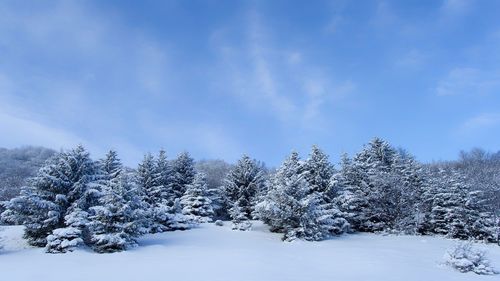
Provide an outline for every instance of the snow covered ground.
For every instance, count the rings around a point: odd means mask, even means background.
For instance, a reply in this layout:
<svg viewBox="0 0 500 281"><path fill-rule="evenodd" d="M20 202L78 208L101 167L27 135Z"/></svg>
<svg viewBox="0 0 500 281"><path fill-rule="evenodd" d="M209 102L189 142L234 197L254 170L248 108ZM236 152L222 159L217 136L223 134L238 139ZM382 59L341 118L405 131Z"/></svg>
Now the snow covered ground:
<svg viewBox="0 0 500 281"><path fill-rule="evenodd" d="M440 280L500 280L499 276L482 276L471 273L460 273L441 264L445 250L457 242L440 238L409 236L385 236L369 234L347 235L323 242L306 242L298 241L290 243L281 242L279 234L269 233L264 225L256 223L252 231L246 232L233 231L227 226L219 227L212 224L205 224L198 228L186 231L172 232L145 236L140 239L141 246L126 252L110 254L97 254L85 249L66 254L46 254L42 249L28 247L22 237L22 227L0 227L0 240L4 247L0 252L0 279L4 281L36 281L121 280L197 280L238 281L253 280L257 281L302 280L358 280L383 281ZM500 247L493 245L478 245L488 249L488 254L494 267L500 270Z"/></svg>

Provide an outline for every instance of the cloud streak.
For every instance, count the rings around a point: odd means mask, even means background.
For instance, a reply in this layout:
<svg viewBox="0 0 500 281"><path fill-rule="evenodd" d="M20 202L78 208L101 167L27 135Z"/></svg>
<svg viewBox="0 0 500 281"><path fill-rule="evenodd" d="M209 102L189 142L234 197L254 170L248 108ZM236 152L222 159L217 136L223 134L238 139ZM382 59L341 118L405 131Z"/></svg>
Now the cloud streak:
<svg viewBox="0 0 500 281"><path fill-rule="evenodd" d="M435 90L438 96L449 96L466 94L471 95L482 95L490 93L500 86L500 76L493 73L487 73L475 68L464 68L455 68L449 71L446 77L440 80Z"/></svg>
<svg viewBox="0 0 500 281"><path fill-rule="evenodd" d="M111 13L106 14L90 6L90 2L76 1L56 1L42 4L7 1L0 6L0 44L5 55L0 60L0 99L3 103L1 134L9 136L8 140L3 140L0 145L38 144L56 148L67 148L79 143L85 144L95 153L103 153L112 143L103 143L112 138L126 148L125 158L139 150L137 146L123 140L129 135L128 126L133 126L135 111L151 102L160 103L168 99L171 87L170 79L172 78L167 49L163 43L142 33L139 29L131 30L123 26L120 18ZM85 135L86 141L78 136Z"/></svg>
<svg viewBox="0 0 500 281"><path fill-rule="evenodd" d="M476 116L464 122L465 123L461 126L463 130L469 132L478 130L489 129L499 126L500 126L500 113L483 113L481 114Z"/></svg>
<svg viewBox="0 0 500 281"><path fill-rule="evenodd" d="M10 147L16 147L22 145L32 145L34 141L39 145L56 148L70 147L84 142L81 138L65 130L44 124L32 116L27 113L21 113L23 110L16 108L8 108L1 98L0 101L2 104L0 107L0 135L4 136L2 145Z"/></svg>
<svg viewBox="0 0 500 281"><path fill-rule="evenodd" d="M225 80L228 74L231 81L236 81L225 91L235 94L244 103L256 110L268 112L281 122L297 124L304 128L309 128L323 116L323 106L334 101L339 102L355 89L355 84L351 81L337 82L332 79L332 74L323 70L321 66L307 60L307 50L296 48L287 49L280 47L273 41L272 30L264 28L265 25L257 10L253 9L247 14L246 34L247 45L240 46L228 43L224 38L227 32L217 31L214 41L223 62L221 68Z"/></svg>

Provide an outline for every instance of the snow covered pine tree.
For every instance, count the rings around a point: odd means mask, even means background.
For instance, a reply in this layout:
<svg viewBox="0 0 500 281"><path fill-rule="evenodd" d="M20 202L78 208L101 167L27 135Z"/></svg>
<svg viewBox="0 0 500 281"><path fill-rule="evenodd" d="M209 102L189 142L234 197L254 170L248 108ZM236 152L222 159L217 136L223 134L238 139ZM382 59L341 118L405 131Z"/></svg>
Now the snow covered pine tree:
<svg viewBox="0 0 500 281"><path fill-rule="evenodd" d="M328 216L329 217L325 223L329 225L331 234L341 234L347 231L349 227L349 224L345 218L345 214L342 213L337 206L337 202L334 200L338 191L333 184L333 178L335 171L326 154L318 147L314 144L308 158L303 166L304 177L308 185L310 195L311 195L318 200L321 207Z"/></svg>
<svg viewBox="0 0 500 281"><path fill-rule="evenodd" d="M320 167L328 169L329 163L324 161L324 157L319 155L320 151L313 152L314 156L311 158L308 171L305 163L301 162L297 153L293 152L284 162L272 179L270 188L264 200L258 204L256 208L262 220L270 226L272 231L284 233L283 241L291 241L297 239L311 240L315 241L324 239L334 233L338 234L344 231L348 226L347 222L341 217L336 217L340 214L333 204L326 203L325 194L316 190L320 188L315 184L312 188L306 178L314 173L311 167ZM317 165L316 159L320 159L327 165ZM316 174L322 174L325 170L319 169ZM332 173L326 172L326 177L330 177ZM324 183L322 179L319 178L315 181Z"/></svg>
<svg viewBox="0 0 500 281"><path fill-rule="evenodd" d="M192 220L198 223L208 222L212 221L213 211L207 188L205 176L203 173L197 173L192 184L187 185L187 189L180 201L183 207L182 211L184 215L188 216Z"/></svg>
<svg viewBox="0 0 500 281"><path fill-rule="evenodd" d="M11 200L7 205L8 210L4 212L3 217L7 220L22 222L25 226L25 237L32 246L46 246L47 252L56 253L70 251L85 240L86 227L88 222L88 210L97 203L101 187L99 169L96 163L91 160L89 154L80 144L75 149L57 154L46 162L35 177L30 180L27 186L23 188L20 196Z"/></svg>
<svg viewBox="0 0 500 281"><path fill-rule="evenodd" d="M342 159L342 167L336 181L340 188L340 194L337 199L341 210L346 213L353 230L369 232L384 231L393 231L414 233L416 228L419 210L418 202L423 186L421 181L419 167L410 156L404 156L397 152L390 144L376 137L358 153L352 161L345 155Z"/></svg>
<svg viewBox="0 0 500 281"><path fill-rule="evenodd" d="M146 220L144 205L141 199L141 191L140 186L136 184L133 175L125 172L120 161L117 157L117 153L111 150L101 162L101 166L104 173L104 181L102 195L99 199L98 205L90 208L89 226L91 234L91 245L94 250L101 253L121 251L136 245L135 238L144 232L143 228Z"/></svg>
<svg viewBox="0 0 500 281"><path fill-rule="evenodd" d="M224 181L224 201L229 214L233 222L234 229L243 230L248 230L251 226L250 220L254 218L253 213L258 193L265 188L265 179L262 171L257 162L246 155L243 155L236 165L231 170L226 177Z"/></svg>

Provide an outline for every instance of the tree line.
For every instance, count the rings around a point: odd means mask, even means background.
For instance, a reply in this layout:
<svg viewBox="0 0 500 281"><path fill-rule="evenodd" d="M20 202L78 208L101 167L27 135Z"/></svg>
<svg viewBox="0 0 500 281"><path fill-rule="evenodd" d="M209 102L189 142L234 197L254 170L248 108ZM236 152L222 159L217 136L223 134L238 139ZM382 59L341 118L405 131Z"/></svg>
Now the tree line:
<svg viewBox="0 0 500 281"><path fill-rule="evenodd" d="M25 237L31 245L45 247L47 252L54 253L66 252L84 244L98 252L110 252L121 251L137 245L137 238L142 234L188 229L202 223L218 220L231 220L233 230L250 230L253 220L262 220L274 232L282 233L284 242L299 239L317 241L345 233L360 232L379 232L430 235L441 235L452 238L481 240L491 242L498 241L498 200L499 186L477 179L472 172L455 163L443 163L423 165L405 151L395 148L382 139L374 138L352 157L343 155L337 169L330 161L326 153L314 145L306 159L301 159L297 152L292 152L275 172L266 169L265 165L245 155L233 166L220 162L212 163L204 162L196 163L186 151L170 161L163 150L156 155L147 154L135 170L123 166L115 151L111 151L102 159L94 161L83 146L58 153L51 157L27 183L18 196L3 204L6 209L1 217L4 222L25 225ZM475 161L474 169L478 169L477 155L462 155Z"/></svg>

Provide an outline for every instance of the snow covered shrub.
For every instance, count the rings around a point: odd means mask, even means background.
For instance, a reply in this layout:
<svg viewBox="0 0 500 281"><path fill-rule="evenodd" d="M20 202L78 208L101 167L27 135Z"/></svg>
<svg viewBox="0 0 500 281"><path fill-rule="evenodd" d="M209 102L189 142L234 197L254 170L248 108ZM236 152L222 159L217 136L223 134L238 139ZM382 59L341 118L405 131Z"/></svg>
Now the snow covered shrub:
<svg viewBox="0 0 500 281"><path fill-rule="evenodd" d="M87 231L88 217L88 213L78 208L70 210L69 214L64 217L64 224L67 226L65 227L58 228L52 231L52 234L47 237L46 251L49 253L64 253L69 251L73 251L77 246L86 242L84 235Z"/></svg>
<svg viewBox="0 0 500 281"><path fill-rule="evenodd" d="M215 223L216 226L223 226L224 224L222 220L216 220Z"/></svg>
<svg viewBox="0 0 500 281"><path fill-rule="evenodd" d="M186 215L182 214L182 209L181 204L179 199L176 199L172 207L167 207L169 210L162 215L166 216L166 223L167 231L183 230L187 230L197 225L197 222L192 220L192 218Z"/></svg>
<svg viewBox="0 0 500 281"><path fill-rule="evenodd" d="M230 210L229 212L232 219L232 224L233 222L232 229L235 230L246 231L251 229L252 223L250 222L240 206L236 203Z"/></svg>
<svg viewBox="0 0 500 281"><path fill-rule="evenodd" d="M47 237L47 241L46 250L49 253L64 253L69 251L73 251L76 247L83 243L83 239L81 238L82 234L81 230L77 228L73 227L67 227L65 228L59 228L52 231L52 234Z"/></svg>
<svg viewBox="0 0 500 281"><path fill-rule="evenodd" d="M247 231L251 230L252 224L250 221L243 221L239 222L233 222L232 229L232 230Z"/></svg>
<svg viewBox="0 0 500 281"><path fill-rule="evenodd" d="M123 232L117 233L110 233L96 234L92 236L92 246L94 250L99 253L109 253L123 251L138 244L135 241L130 234Z"/></svg>
<svg viewBox="0 0 500 281"><path fill-rule="evenodd" d="M445 254L445 263L463 273L468 272L473 272L477 274L484 275L490 275L499 273L495 269L491 267L487 258L486 257L486 253L484 250L480 250L473 248L472 242L462 242L457 244Z"/></svg>

